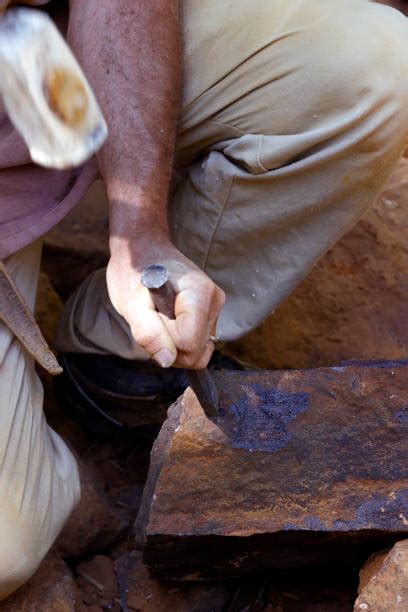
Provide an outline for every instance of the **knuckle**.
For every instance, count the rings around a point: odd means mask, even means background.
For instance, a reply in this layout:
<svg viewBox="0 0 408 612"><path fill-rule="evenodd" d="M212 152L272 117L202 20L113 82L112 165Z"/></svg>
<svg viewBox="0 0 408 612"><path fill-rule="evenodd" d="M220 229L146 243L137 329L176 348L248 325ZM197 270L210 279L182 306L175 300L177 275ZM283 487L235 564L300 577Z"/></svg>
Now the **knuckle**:
<svg viewBox="0 0 408 612"><path fill-rule="evenodd" d="M183 355L182 360L183 366L188 369L190 369L194 368L197 360L197 356L195 355Z"/></svg>
<svg viewBox="0 0 408 612"><path fill-rule="evenodd" d="M216 298L217 304L220 310L225 304L226 298L225 292L221 289L218 288L216 295Z"/></svg>
<svg viewBox="0 0 408 612"><path fill-rule="evenodd" d="M194 366L197 369L202 369L206 367L207 367L213 352L213 345L207 349L195 363Z"/></svg>
<svg viewBox="0 0 408 612"><path fill-rule="evenodd" d="M225 301L225 293L218 285L214 284L213 285L211 296L212 301L218 304L223 304Z"/></svg>
<svg viewBox="0 0 408 612"><path fill-rule="evenodd" d="M205 350L209 342L211 324L211 320L209 317L204 324L198 328L192 337L187 337L179 338L177 342L177 348L187 359L191 356L195 356L195 358Z"/></svg>
<svg viewBox="0 0 408 612"><path fill-rule="evenodd" d="M211 357L211 354L209 354L204 357L202 357L197 363L196 361L195 368L198 369L202 369L206 367L207 367Z"/></svg>
<svg viewBox="0 0 408 612"><path fill-rule="evenodd" d="M214 289L216 286L213 281L210 278L206 277L199 283L198 287L200 291L200 292L206 295L210 295L213 293Z"/></svg>
<svg viewBox="0 0 408 612"><path fill-rule="evenodd" d="M197 351L198 346L195 338L181 338L177 345L177 347L181 352L186 354L186 356L188 356L192 354L196 351Z"/></svg>
<svg viewBox="0 0 408 612"><path fill-rule="evenodd" d="M150 354L154 354L160 348L160 344L159 339L157 335L151 332L144 330L136 330L131 332L136 342L142 347Z"/></svg>

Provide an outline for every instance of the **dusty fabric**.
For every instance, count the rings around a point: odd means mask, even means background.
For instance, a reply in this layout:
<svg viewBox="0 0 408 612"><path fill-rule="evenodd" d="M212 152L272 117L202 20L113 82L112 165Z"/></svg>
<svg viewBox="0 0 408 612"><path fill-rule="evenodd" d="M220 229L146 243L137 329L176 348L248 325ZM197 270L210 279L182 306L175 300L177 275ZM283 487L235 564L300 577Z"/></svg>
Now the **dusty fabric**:
<svg viewBox="0 0 408 612"><path fill-rule="evenodd" d="M393 169L407 141L408 115L408 31L406 18L392 9L362 0L294 0L220 2L215 0L197 3L192 0L183 2L184 70L183 107L177 149L177 165L182 177L170 205L171 230L177 246L223 288L228 298L217 327L217 335L224 340L234 340L255 327L283 301L316 262L367 210ZM126 324L109 303L103 270L86 281L68 303L58 339L61 350L110 352L129 358L144 355L133 343Z"/></svg>
<svg viewBox="0 0 408 612"><path fill-rule="evenodd" d="M59 171L42 168L31 163L25 144L10 123L5 114L0 112L0 260L4 258L32 242L60 221L80 200L97 176L97 164L93 159L81 168L67 171Z"/></svg>
<svg viewBox="0 0 408 612"><path fill-rule="evenodd" d="M47 426L43 412L43 389L34 367L34 361L5 325L0 323L0 497L0 539L1 543L0 566L0 599L26 581L34 572L56 537L80 496L80 486L76 462L62 439ZM30 307L34 307L36 290L41 254L41 245L38 241L5 261L8 270Z"/></svg>
<svg viewBox="0 0 408 612"><path fill-rule="evenodd" d="M5 114L0 94L0 260L31 243L60 221L80 200L89 188L98 173L96 161L92 159L82 167L66 171L49 170L32 164L26 145ZM31 4L46 4L41 0L34 0ZM7 3L2 4L0 0L0 13Z"/></svg>

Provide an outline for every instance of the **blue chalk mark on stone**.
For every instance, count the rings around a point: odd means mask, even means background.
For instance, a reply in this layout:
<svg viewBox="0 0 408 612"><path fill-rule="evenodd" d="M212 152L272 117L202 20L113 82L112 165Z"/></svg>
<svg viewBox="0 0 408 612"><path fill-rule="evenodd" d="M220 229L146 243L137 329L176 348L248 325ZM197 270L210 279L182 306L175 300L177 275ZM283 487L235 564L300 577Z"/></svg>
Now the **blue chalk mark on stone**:
<svg viewBox="0 0 408 612"><path fill-rule="evenodd" d="M400 360L349 360L343 361L338 365L341 367L360 366L371 368L391 369L396 368L403 367L408 365L408 359L402 359Z"/></svg>
<svg viewBox="0 0 408 612"><path fill-rule="evenodd" d="M408 507L408 489L403 489L392 495L387 496L377 493L373 494L371 498L360 505L356 512L355 518L347 521L343 521L337 520L333 522L333 529L338 530L381 529L386 531L392 529L399 531L407 531Z"/></svg>
<svg viewBox="0 0 408 612"><path fill-rule="evenodd" d="M256 401L253 402L246 396L231 406L231 411L235 420L232 430L232 436L231 445L236 448L243 448L250 451L257 451L272 452L277 451L285 447L292 437L288 426L300 415L310 408L309 397L307 393L290 393L275 389L267 390L259 385L253 385L252 390L256 396Z"/></svg>
<svg viewBox="0 0 408 612"><path fill-rule="evenodd" d="M399 412L395 414L395 418L396 420L404 425L408 425L408 406L404 406Z"/></svg>
<svg viewBox="0 0 408 612"><path fill-rule="evenodd" d="M327 531L327 528L325 524L319 518L315 517L306 517L304 520L304 528L315 531Z"/></svg>

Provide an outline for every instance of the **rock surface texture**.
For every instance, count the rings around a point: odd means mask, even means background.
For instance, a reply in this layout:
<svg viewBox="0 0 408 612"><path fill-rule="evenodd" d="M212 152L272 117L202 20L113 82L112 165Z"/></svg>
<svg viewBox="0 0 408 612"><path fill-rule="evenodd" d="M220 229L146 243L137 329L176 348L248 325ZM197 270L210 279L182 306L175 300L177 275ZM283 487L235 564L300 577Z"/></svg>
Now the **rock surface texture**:
<svg viewBox="0 0 408 612"><path fill-rule="evenodd" d="M403 612L408 610L408 539L399 542L388 552L378 553L371 556L360 572L359 596L354 607L355 612L365 611L370 612Z"/></svg>
<svg viewBox="0 0 408 612"><path fill-rule="evenodd" d="M221 416L209 421L190 389L170 410L169 416L153 449L149 476L136 529L145 539L145 562L159 574L182 579L211 578L266 567L284 568L301 563L321 561L352 561L408 533L408 471L405 439L408 417L408 362L383 363L303 371L219 373L216 380L220 395Z"/></svg>

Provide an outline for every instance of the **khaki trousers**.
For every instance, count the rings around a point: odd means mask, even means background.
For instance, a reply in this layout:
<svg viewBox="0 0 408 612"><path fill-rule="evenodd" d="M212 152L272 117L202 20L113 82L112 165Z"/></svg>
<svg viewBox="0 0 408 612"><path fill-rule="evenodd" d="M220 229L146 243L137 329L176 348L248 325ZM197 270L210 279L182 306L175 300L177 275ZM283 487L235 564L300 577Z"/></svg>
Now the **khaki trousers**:
<svg viewBox="0 0 408 612"><path fill-rule="evenodd" d="M43 400L43 388L35 370L33 358L29 355L5 325L0 324L0 538L0 598L4 598L29 578L47 552L80 497L79 476L75 460L62 439L47 426L42 408ZM7 267L30 307L34 308L37 283L41 257L41 242L37 241L6 260Z"/></svg>
<svg viewBox="0 0 408 612"><path fill-rule="evenodd" d="M363 0L185 0L181 3L184 40L184 92L177 152L177 181L169 212L172 235L177 246L225 290L227 299L216 333L225 340L235 339L256 326L281 303L328 248L361 217L384 184L406 144L408 125L408 31L406 18L390 8ZM45 424L42 415L42 392L30 358L4 326L0 331L1 377L1 498L0 529L3 545L0 555L0 595L4 596L32 574L78 498L78 476L73 459L65 445ZM88 278L66 305L58 338L59 350L111 353L128 358L144 358L144 354L132 341L126 323L114 312L107 295L103 269ZM40 250L35 244L10 258L7 264L23 293L33 305Z"/></svg>

